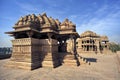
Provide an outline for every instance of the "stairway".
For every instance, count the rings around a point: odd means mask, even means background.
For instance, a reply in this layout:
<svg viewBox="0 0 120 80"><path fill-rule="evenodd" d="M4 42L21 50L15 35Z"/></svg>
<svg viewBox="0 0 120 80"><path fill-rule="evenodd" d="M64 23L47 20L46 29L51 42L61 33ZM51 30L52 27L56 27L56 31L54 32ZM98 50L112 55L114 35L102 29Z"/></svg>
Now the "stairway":
<svg viewBox="0 0 120 80"><path fill-rule="evenodd" d="M88 63L86 59L82 57L77 54L78 55L74 55L70 53L65 52L67 53L59 53L60 59L60 63L61 61L62 65L69 66L79 66L80 65L89 63L89 61Z"/></svg>

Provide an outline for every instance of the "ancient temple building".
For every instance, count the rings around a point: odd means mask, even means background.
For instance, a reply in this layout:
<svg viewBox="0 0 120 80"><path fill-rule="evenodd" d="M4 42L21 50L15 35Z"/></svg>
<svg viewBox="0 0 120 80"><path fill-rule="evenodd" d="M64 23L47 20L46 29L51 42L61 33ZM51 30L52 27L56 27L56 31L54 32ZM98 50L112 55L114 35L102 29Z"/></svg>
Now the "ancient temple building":
<svg viewBox="0 0 120 80"><path fill-rule="evenodd" d="M76 25L67 19L65 19L65 21L61 23L58 19L53 19L52 17L48 17L45 12L44 14L40 15L41 14L37 15L33 14L24 16L23 18L22 16L14 26L14 31L6 32L6 34L10 34L9 35L14 37L14 40L12 40L12 44L13 48L12 56L10 60L7 64L7 66L17 68L31 69L30 70L41 67L56 67L62 64L71 65L77 65L75 56L76 54L76 40L79 36L77 32L76 31Z"/></svg>
<svg viewBox="0 0 120 80"><path fill-rule="evenodd" d="M81 37L77 39L77 52L80 53L107 53L109 50L109 41L107 36L101 36L91 31L86 31L79 36Z"/></svg>
<svg viewBox="0 0 120 80"><path fill-rule="evenodd" d="M12 45L13 49L12 56L10 60L7 64L7 66L15 68L20 68L32 70L41 67L56 67L60 65L77 66L81 64L80 61L80 60L78 55L82 53L106 53L109 49L109 41L107 37L108 36L101 36L91 31L87 31L83 33L80 36L76 31L76 25L67 19L66 19L62 22L61 22L57 19L53 19L52 17L48 17L45 12L44 14L40 15L41 14L37 15L33 14L24 16L25 17L21 17L14 26L14 31L6 32L6 34L8 34L13 37L14 37L14 40L12 40Z"/></svg>

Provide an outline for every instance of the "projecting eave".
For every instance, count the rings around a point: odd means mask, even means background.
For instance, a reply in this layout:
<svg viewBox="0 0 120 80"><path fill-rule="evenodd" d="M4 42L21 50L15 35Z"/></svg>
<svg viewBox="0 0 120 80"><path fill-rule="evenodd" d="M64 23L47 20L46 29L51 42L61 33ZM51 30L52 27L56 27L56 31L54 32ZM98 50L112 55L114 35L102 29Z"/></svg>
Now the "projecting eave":
<svg viewBox="0 0 120 80"><path fill-rule="evenodd" d="M31 31L35 31L33 32L41 33L37 30L33 29L25 29L23 30L17 30L13 31L5 32L5 34L12 34L20 32Z"/></svg>
<svg viewBox="0 0 120 80"><path fill-rule="evenodd" d="M58 33L61 35L74 35L78 38L81 36L76 32L66 32L64 33Z"/></svg>
<svg viewBox="0 0 120 80"><path fill-rule="evenodd" d="M58 32L53 30L51 31L40 31L41 34L44 33L42 34L47 33L53 33L58 34Z"/></svg>

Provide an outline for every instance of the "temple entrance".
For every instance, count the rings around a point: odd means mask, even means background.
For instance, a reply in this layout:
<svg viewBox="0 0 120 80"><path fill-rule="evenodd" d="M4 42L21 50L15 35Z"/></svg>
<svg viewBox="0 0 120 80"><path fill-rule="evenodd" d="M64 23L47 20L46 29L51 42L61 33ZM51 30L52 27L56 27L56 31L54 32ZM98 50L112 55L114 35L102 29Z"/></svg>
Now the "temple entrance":
<svg viewBox="0 0 120 80"><path fill-rule="evenodd" d="M62 41L63 42L59 42L58 47L58 52L66 52L66 46L67 48L66 42Z"/></svg>

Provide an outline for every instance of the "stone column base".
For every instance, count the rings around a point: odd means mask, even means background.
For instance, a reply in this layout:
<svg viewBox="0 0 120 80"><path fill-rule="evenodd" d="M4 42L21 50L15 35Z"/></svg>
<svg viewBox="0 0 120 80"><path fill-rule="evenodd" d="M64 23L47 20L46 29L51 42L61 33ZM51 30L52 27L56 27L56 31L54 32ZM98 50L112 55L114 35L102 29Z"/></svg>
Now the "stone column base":
<svg viewBox="0 0 120 80"><path fill-rule="evenodd" d="M78 58L77 60L73 54L65 53L67 54L63 57L62 58L62 64L68 66L78 66L80 64L78 60Z"/></svg>

